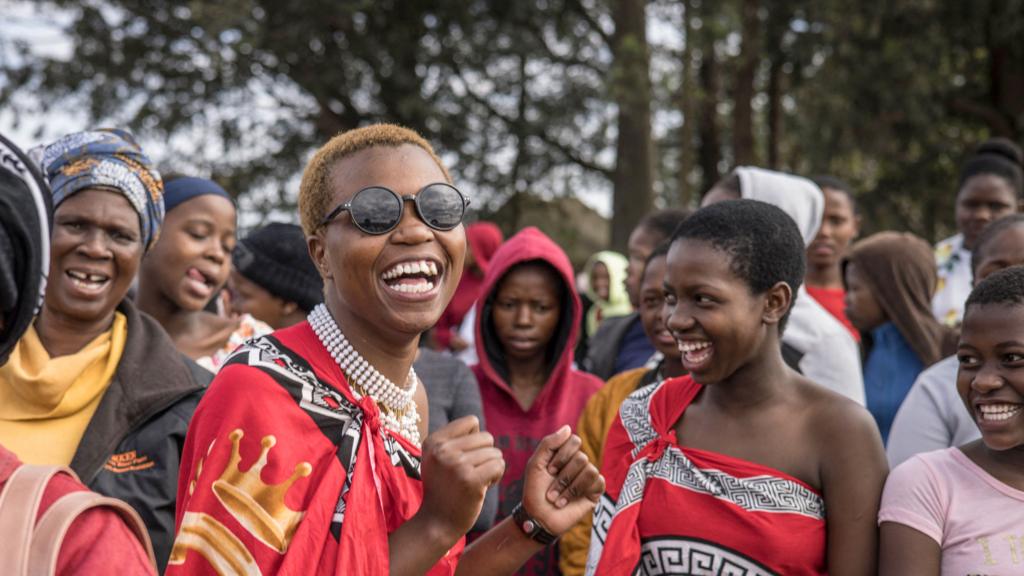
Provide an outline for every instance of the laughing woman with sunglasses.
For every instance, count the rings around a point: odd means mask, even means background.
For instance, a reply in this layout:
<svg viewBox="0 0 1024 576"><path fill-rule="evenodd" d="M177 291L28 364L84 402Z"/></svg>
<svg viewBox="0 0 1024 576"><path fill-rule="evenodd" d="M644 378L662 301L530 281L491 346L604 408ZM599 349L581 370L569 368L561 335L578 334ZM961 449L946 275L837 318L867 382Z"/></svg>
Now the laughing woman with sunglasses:
<svg viewBox="0 0 1024 576"><path fill-rule="evenodd" d="M501 479L505 466L499 449L473 416L457 420L424 439L428 417L425 391L412 368L420 334L435 324L458 285L467 246L462 220L468 201L450 182L450 176L428 143L412 131L387 124L349 131L332 139L310 160L301 183L299 208L311 255L325 283L325 300L304 322L252 341L234 353L220 371L192 420L180 476L177 538L168 574L262 573L343 574L509 574L591 510L605 483L564 426L543 439L528 466L522 500L514 515L465 548L463 537L478 515L487 488Z"/></svg>

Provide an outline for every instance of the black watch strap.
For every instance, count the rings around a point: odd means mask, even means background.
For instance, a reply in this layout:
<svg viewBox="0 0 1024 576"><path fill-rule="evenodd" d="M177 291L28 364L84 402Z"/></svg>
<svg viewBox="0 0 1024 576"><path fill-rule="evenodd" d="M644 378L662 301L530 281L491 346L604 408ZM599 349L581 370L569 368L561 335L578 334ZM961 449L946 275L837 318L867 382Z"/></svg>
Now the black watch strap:
<svg viewBox="0 0 1024 576"><path fill-rule="evenodd" d="M556 541L557 537L551 533L536 520L529 516L521 501L514 509L512 513L513 520L520 529L531 539L546 546L551 544Z"/></svg>

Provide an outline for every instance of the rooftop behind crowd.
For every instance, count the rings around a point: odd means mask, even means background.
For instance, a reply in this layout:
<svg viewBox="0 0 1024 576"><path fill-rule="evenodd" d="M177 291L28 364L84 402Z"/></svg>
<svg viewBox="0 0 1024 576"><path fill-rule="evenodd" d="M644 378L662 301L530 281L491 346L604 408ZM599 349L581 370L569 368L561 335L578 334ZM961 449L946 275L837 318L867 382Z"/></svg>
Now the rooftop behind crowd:
<svg viewBox="0 0 1024 576"><path fill-rule="evenodd" d="M933 246L912 234L888 231L861 238L856 194L844 182L740 166L705 194L699 211L665 209L646 215L630 235L627 254L601 250L576 272L562 248L535 227L506 238L494 223L465 221L470 202L427 141L402 126L372 125L337 135L316 152L300 180L297 224L270 224L239 239L234 197L209 178L164 174L126 131L99 129L73 134L26 152L0 136L0 542L0 565L69 574L279 574L584 575L743 574L923 575L1024 573L1024 227L1021 149L997 138L976 146L947 192L956 196L956 235Z"/></svg>

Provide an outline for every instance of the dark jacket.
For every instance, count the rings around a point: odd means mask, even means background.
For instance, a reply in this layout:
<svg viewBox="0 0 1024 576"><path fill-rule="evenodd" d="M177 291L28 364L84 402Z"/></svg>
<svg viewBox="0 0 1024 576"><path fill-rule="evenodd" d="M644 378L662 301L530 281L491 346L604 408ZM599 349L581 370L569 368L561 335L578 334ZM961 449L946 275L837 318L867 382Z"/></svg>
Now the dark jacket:
<svg viewBox="0 0 1024 576"><path fill-rule="evenodd" d="M603 321L594 335L589 338L587 353L581 367L585 371L595 375L599 378L606 381L615 375L615 367L623 339L634 321L639 321L639 312L634 312L625 316L608 318Z"/></svg>
<svg viewBox="0 0 1024 576"><path fill-rule="evenodd" d="M188 424L204 389L214 376L177 351L171 339L154 319L138 311L130 301L126 300L117 307L126 317L128 335L123 353L113 378L86 430L70 465L89 488L102 494L124 500L137 510L149 530L160 572L164 572L174 538L175 505L180 457Z"/></svg>

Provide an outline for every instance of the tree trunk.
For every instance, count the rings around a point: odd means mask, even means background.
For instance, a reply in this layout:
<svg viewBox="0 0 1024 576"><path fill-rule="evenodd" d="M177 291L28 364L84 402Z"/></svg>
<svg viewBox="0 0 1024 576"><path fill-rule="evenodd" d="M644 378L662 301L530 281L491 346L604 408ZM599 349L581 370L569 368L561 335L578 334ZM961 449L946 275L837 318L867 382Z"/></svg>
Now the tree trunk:
<svg viewBox="0 0 1024 576"><path fill-rule="evenodd" d="M684 0L683 5L684 10L683 21L684 38L685 42L682 55L681 78L678 96L678 107L684 119L679 131L679 143L677 159L677 198L680 206L689 207L694 203L694 194L689 182L689 176L693 168L694 146L694 127L696 123L696 89L692 71L693 45L696 32L693 26L693 1Z"/></svg>
<svg viewBox="0 0 1024 576"><path fill-rule="evenodd" d="M752 104L756 71L760 60L761 46L760 39L759 0L742 0L741 17L742 42L735 83L734 96L732 141L734 166L756 164L756 157L752 121L753 117Z"/></svg>
<svg viewBox="0 0 1024 576"><path fill-rule="evenodd" d="M780 54L775 54L770 63L767 93L768 100L767 117L768 138L767 147L767 168L776 169L780 166L780 143L782 132L782 115L781 111L782 89L783 59Z"/></svg>
<svg viewBox="0 0 1024 576"><path fill-rule="evenodd" d="M698 131L699 138L698 161L702 174L701 193L707 192L720 178L719 165L721 154L717 115L717 101L719 93L718 65L715 53L715 34L710 23L712 18L710 2L701 0L699 14L703 23L699 36L701 55L698 74L700 86L699 96Z"/></svg>
<svg viewBox="0 0 1024 576"><path fill-rule="evenodd" d="M989 24L986 28L986 42L989 53L989 88L991 104L1004 121L990 124L994 135L1006 137L1019 141L1022 128L1018 120L1024 117L1024 77L1021 73L1024 68L1024 58L1020 58L1024 51L1014 49L1009 35L1002 30L997 34L995 29L1000 26L1004 19L1010 19L1008 14L991 14L988 20Z"/></svg>
<svg viewBox="0 0 1024 576"><path fill-rule="evenodd" d="M646 37L645 0L613 0L613 13L615 32L612 46L615 61L612 74L612 92L618 107L618 133L616 151L616 165L613 177L613 212L611 226L611 248L625 252L629 234L642 217L652 209L654 156L651 134L651 115L650 106L652 91L649 70L649 50Z"/></svg>

